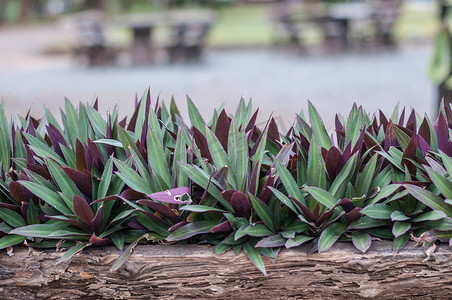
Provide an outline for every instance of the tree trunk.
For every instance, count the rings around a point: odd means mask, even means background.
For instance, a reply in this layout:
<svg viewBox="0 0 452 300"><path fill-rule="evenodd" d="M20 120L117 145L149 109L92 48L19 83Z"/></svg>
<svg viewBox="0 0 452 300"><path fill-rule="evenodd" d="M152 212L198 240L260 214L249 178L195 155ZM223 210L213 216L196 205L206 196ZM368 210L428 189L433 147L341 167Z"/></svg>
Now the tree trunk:
<svg viewBox="0 0 452 300"><path fill-rule="evenodd" d="M29 22L31 18L32 12L33 12L34 0L23 0L21 1L20 16L20 21L23 22Z"/></svg>
<svg viewBox="0 0 452 300"><path fill-rule="evenodd" d="M438 90L438 106L436 107L439 107L442 100L444 99L444 101L445 105L449 105L452 101L452 90L446 86L445 82L444 82L439 85ZM441 26L447 26L446 23L448 22L447 18L449 9L450 9L451 4L449 4L449 2L444 0L440 0L439 3L440 4L439 15ZM452 53L449 54L452 56Z"/></svg>
<svg viewBox="0 0 452 300"><path fill-rule="evenodd" d="M62 254L50 251L29 254L27 249L16 247L11 257L4 252L0 254L0 293L3 299L146 299L154 298L165 299L209 298L272 299L288 298L311 299L354 299L361 298L394 299L420 298L425 299L452 299L452 251L447 245L441 244L429 260L424 261L425 255L422 248L410 243L398 253L393 252L391 242L374 242L367 254L362 254L349 243L337 244L327 253L306 255L306 246L282 251L273 265L266 259L268 278L259 272L243 253L238 255L231 251L221 255L214 254L214 247L190 245L174 245L138 246L126 264L114 273L109 270L120 253L115 247L90 248L73 257L71 261L55 265Z"/></svg>

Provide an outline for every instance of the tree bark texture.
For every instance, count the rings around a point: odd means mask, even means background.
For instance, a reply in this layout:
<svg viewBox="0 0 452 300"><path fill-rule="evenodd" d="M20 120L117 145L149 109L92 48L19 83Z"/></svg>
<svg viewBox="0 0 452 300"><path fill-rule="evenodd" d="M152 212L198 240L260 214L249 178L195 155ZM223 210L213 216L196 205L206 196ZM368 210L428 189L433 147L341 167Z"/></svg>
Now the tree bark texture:
<svg viewBox="0 0 452 300"><path fill-rule="evenodd" d="M16 247L11 257L3 251L0 255L0 299L7 299L203 299L207 298L226 299L355 299L365 298L386 299L452 299L452 250L445 244L441 244L429 260L424 261L426 256L422 248L410 243L398 253L393 252L391 242L375 242L366 254L362 254L350 244L342 243L336 245L326 253L306 255L306 247L281 251L275 263L266 260L267 278L256 269L243 253L237 255L231 251L218 256L214 252L214 247L190 245L172 245L138 246L125 265L115 272L109 270L121 252L112 247L87 249L73 257L71 261L55 264L62 254L54 251L30 252L26 248Z"/></svg>

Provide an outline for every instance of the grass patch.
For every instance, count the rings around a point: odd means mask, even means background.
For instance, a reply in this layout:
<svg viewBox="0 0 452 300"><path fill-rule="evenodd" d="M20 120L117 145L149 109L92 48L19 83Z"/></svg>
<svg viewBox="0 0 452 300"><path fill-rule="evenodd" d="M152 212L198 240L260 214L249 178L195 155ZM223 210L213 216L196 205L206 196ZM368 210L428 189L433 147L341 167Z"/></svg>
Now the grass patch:
<svg viewBox="0 0 452 300"><path fill-rule="evenodd" d="M254 6L242 6L222 8L218 10L217 21L209 35L208 44L214 47L237 46L256 46L269 45L272 40L272 24L269 15L269 10L268 6Z"/></svg>

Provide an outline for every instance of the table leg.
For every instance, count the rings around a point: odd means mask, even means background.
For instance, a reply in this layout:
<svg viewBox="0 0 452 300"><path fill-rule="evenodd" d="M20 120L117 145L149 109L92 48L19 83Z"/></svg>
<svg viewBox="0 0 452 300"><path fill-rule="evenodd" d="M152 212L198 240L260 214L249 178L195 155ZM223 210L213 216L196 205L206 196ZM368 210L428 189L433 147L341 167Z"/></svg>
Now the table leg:
<svg viewBox="0 0 452 300"><path fill-rule="evenodd" d="M152 63L153 59L152 50L151 38L152 28L150 27L134 27L133 30L133 42L131 50L132 62L134 65L147 64Z"/></svg>

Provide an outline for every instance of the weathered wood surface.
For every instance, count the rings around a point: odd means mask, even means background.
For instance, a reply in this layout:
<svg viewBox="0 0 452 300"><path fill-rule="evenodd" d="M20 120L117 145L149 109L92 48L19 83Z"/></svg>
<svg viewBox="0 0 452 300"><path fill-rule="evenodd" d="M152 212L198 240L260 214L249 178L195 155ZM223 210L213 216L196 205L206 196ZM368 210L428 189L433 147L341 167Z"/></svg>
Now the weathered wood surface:
<svg viewBox="0 0 452 300"><path fill-rule="evenodd" d="M243 254L237 255L231 251L221 255L215 255L213 246L138 246L128 262L119 271L111 272L110 267L120 253L113 247L88 249L77 255L71 261L54 265L62 254L51 251L29 254L27 249L15 247L13 256L8 256L3 250L0 254L0 299L154 299L225 298L238 299L353 299L364 298L387 299L452 299L452 250L446 245L440 245L429 261L423 261L426 256L422 249L411 243L398 253L392 252L392 245L387 242L375 242L366 254L361 254L349 244L339 244L326 253L306 256L304 247L282 251L274 264L266 260L268 278L264 277Z"/></svg>

